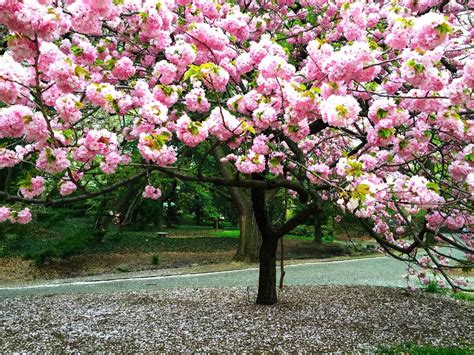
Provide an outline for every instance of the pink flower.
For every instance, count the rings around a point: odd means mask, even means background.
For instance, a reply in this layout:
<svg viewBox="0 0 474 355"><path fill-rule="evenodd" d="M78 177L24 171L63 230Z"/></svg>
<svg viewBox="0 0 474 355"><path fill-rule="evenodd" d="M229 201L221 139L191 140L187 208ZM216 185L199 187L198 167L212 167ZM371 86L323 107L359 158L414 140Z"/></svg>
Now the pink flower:
<svg viewBox="0 0 474 355"><path fill-rule="evenodd" d="M295 69L292 65L287 63L282 57L278 56L265 56L262 60L258 66L258 68L262 76L266 79L273 78L277 77L289 81L293 77L295 73Z"/></svg>
<svg viewBox="0 0 474 355"><path fill-rule="evenodd" d="M118 166L123 160L120 154L116 151L112 151L107 153L104 157L104 162L103 160L100 164L100 170L106 174L111 174L115 172L118 167Z"/></svg>
<svg viewBox="0 0 474 355"><path fill-rule="evenodd" d="M185 97L185 101L187 109L192 112L207 112L210 108L210 104L205 95L205 91L201 88L193 88Z"/></svg>
<svg viewBox="0 0 474 355"><path fill-rule="evenodd" d="M134 75L136 70L133 62L130 58L126 57L122 57L121 59L117 61L112 71L112 73L117 79L122 80L126 80L133 76Z"/></svg>
<svg viewBox="0 0 474 355"><path fill-rule="evenodd" d="M191 36L192 40L196 40L197 44L203 44L212 50L216 50L220 51L225 49L225 47L229 42L228 38L219 27L212 27L208 24L203 22L193 24L192 28L189 32Z"/></svg>
<svg viewBox="0 0 474 355"><path fill-rule="evenodd" d="M256 127L263 131L264 130L270 127L273 123L277 121L277 112L271 104L260 104L257 109L253 111L252 116L255 126Z"/></svg>
<svg viewBox="0 0 474 355"><path fill-rule="evenodd" d="M20 224L26 224L32 221L32 216L29 208L24 208L23 210L19 211L16 217L15 221Z"/></svg>
<svg viewBox="0 0 474 355"><path fill-rule="evenodd" d="M268 155L271 151L269 146L268 145L269 141L269 137L268 137L263 134L259 134L261 135L256 136L253 141L252 150L253 151L258 154L264 155Z"/></svg>
<svg viewBox="0 0 474 355"><path fill-rule="evenodd" d="M54 106L60 117L67 123L72 124L78 121L81 117L81 113L80 109L84 106L75 95L71 94L66 94L66 95L59 97L55 102Z"/></svg>
<svg viewBox="0 0 474 355"><path fill-rule="evenodd" d="M57 148L53 148L47 147L41 151L38 158L36 162L36 167L40 170L42 170L52 174L55 174L63 171L70 166L70 162L67 158L67 153L65 149Z"/></svg>
<svg viewBox="0 0 474 355"><path fill-rule="evenodd" d="M175 81L177 73L177 67L173 64L165 60L164 60L157 62L154 68L153 72L153 76L155 76L160 82L161 83L165 85L169 85L174 81Z"/></svg>
<svg viewBox="0 0 474 355"><path fill-rule="evenodd" d="M28 107L19 105L16 105L0 109L0 138L17 138L23 135L25 122L31 121L33 116L33 112Z"/></svg>
<svg viewBox="0 0 474 355"><path fill-rule="evenodd" d="M235 135L238 135L242 133L241 127L241 123L238 119L225 109L215 108L211 113L208 122L209 132L215 136L222 141L226 141Z"/></svg>
<svg viewBox="0 0 474 355"><path fill-rule="evenodd" d="M351 96L340 96L332 95L326 100L322 101L320 108L323 120L332 126L339 127L348 127L358 119L358 115L361 109L359 104L355 98Z"/></svg>
<svg viewBox="0 0 474 355"><path fill-rule="evenodd" d="M194 147L206 139L208 135L208 131L206 125L198 121L192 121L186 114L181 116L176 123L176 133L178 137L182 142L191 147Z"/></svg>
<svg viewBox="0 0 474 355"><path fill-rule="evenodd" d="M66 182L62 182L60 186L60 190L59 191L62 196L67 196L73 193L77 188L76 184L71 181L64 181Z"/></svg>
<svg viewBox="0 0 474 355"><path fill-rule="evenodd" d="M166 142L171 139L171 133L165 129L161 129L150 134L142 133L140 135L139 141L138 148L142 156L146 159L155 163L159 166L168 166L174 163L177 158L177 154L175 149L166 145Z"/></svg>
<svg viewBox="0 0 474 355"><path fill-rule="evenodd" d="M117 145L118 143L116 134L112 133L105 129L97 130L93 129L88 131L85 137L81 142L87 149L95 154L105 155L109 152L117 149Z"/></svg>
<svg viewBox="0 0 474 355"><path fill-rule="evenodd" d="M229 80L229 74L226 70L219 66L213 65L212 66L203 68L201 72L203 79L204 85L210 89L214 89L219 92L225 92L227 84Z"/></svg>
<svg viewBox="0 0 474 355"><path fill-rule="evenodd" d="M244 174L259 173L265 171L265 157L250 150L247 155L238 157L235 163L237 170Z"/></svg>
<svg viewBox="0 0 474 355"><path fill-rule="evenodd" d="M168 109L165 105L158 101L153 100L149 102L142 106L140 110L140 115L142 119L144 119L150 123L157 124L163 124L168 121Z"/></svg>
<svg viewBox="0 0 474 355"><path fill-rule="evenodd" d="M20 190L21 194L27 199L31 199L34 197L42 194L44 190L44 181L43 177L39 176L37 176L30 179L28 187L21 187Z"/></svg>
<svg viewBox="0 0 474 355"><path fill-rule="evenodd" d="M19 163L20 162L20 158L18 156L16 152L8 149L0 148L0 169L2 169L6 167L12 167Z"/></svg>
<svg viewBox="0 0 474 355"><path fill-rule="evenodd" d="M147 185L144 190L142 194L142 195L144 198L148 198L154 200L156 200L160 198L162 194L161 190L158 188L154 187L150 185Z"/></svg>
<svg viewBox="0 0 474 355"><path fill-rule="evenodd" d="M330 170L328 165L324 164L313 164L315 165L311 165L307 168L308 172L306 174L307 178L314 184L317 184L323 182L323 179L327 180L329 173Z"/></svg>
<svg viewBox="0 0 474 355"><path fill-rule="evenodd" d="M303 119L298 122L294 123L288 123L283 126L283 130L286 136L296 142L299 142L308 136L310 132L310 130L307 119Z"/></svg>
<svg viewBox="0 0 474 355"><path fill-rule="evenodd" d="M10 219L11 215L10 212L11 214L10 208L2 206L1 208L0 206L0 223L1 223L5 222Z"/></svg>
<svg viewBox="0 0 474 355"><path fill-rule="evenodd" d="M165 51L166 59L180 68L184 69L188 65L193 63L196 59L196 52L195 48L190 44L185 42L181 39L178 39L174 45L169 47Z"/></svg>
<svg viewBox="0 0 474 355"><path fill-rule="evenodd" d="M429 12L417 18L414 22L412 45L413 48L420 48L424 50L431 50L443 43L447 39L448 35L452 30L451 26L442 14L431 12Z"/></svg>

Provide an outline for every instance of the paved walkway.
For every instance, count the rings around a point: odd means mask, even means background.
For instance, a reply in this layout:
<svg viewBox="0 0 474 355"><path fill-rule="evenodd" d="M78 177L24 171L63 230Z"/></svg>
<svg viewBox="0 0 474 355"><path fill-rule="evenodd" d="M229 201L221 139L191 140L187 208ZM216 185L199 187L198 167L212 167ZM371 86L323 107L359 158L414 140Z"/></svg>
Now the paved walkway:
<svg viewBox="0 0 474 355"><path fill-rule="evenodd" d="M85 293L102 293L143 290L150 290L159 288L202 287L256 287L258 278L258 268L240 270L182 275L137 277L108 280L69 281L61 281L45 284L32 284L10 287L0 287L0 298L10 297L52 294ZM326 262L308 263L286 266L285 285L365 285L402 287L406 285L405 275L406 265L392 258L384 257Z"/></svg>

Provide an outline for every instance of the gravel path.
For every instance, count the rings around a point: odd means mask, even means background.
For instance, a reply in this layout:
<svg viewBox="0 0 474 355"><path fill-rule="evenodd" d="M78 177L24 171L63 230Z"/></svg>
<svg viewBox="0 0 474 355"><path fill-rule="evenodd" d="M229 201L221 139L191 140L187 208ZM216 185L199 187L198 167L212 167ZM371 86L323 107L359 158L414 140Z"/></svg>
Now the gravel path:
<svg viewBox="0 0 474 355"><path fill-rule="evenodd" d="M256 289L228 288L174 289L108 294L56 295L4 299L0 301L0 352L92 352L99 351L126 352L167 351L343 351L370 349L382 345L409 343L450 346L460 344L474 345L474 306L470 303L421 292L409 294L403 289L355 286L287 287L280 296L280 304L271 307L253 305Z"/></svg>

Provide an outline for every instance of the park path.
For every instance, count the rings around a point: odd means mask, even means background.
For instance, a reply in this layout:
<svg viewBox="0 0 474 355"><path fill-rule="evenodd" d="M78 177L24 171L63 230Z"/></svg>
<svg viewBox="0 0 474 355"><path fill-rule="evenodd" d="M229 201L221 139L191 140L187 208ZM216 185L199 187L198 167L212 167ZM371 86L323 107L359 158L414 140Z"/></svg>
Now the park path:
<svg viewBox="0 0 474 355"><path fill-rule="evenodd" d="M208 287L256 287L258 279L258 268L240 270L193 274L162 276L153 276L113 279L105 280L57 281L53 283L30 284L8 287L0 287L0 298L52 294L89 293L105 293L150 290L161 288L180 288L185 287L189 288ZM286 266L285 285L361 285L401 287L406 286L406 264L389 257L377 257L349 260L306 263Z"/></svg>

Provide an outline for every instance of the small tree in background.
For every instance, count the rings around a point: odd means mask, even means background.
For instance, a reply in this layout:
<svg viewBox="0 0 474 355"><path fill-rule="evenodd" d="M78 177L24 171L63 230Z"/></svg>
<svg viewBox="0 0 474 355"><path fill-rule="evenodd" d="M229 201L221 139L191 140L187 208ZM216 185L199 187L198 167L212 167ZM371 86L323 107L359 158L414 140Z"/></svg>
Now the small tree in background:
<svg viewBox="0 0 474 355"><path fill-rule="evenodd" d="M474 69L471 20L472 8L455 2L403 2L249 1L133 0L41 1L4 1L0 3L0 23L8 27L8 49L0 59L0 123L0 169L29 169L33 173L15 182L8 173L0 199L8 205L0 209L0 222L28 223L32 212L22 204L58 206L108 194L120 187L145 179L144 198L159 199L162 191L151 183L154 174L190 181L248 189L256 224L261 234L259 290L256 303L269 304L277 303L275 259L278 240L319 211L324 200L345 212L353 213L388 254L425 268L415 275L424 283L430 283L426 269L431 269L457 290L467 286L462 280L452 280L445 269L471 267L473 258L474 134L473 107ZM275 224L267 213L268 190L286 189L300 199L300 211ZM217 149L223 149L222 163L230 164L231 174L217 174L206 164ZM447 247L441 249L425 242L430 233ZM464 227L469 233L450 234Z"/></svg>

